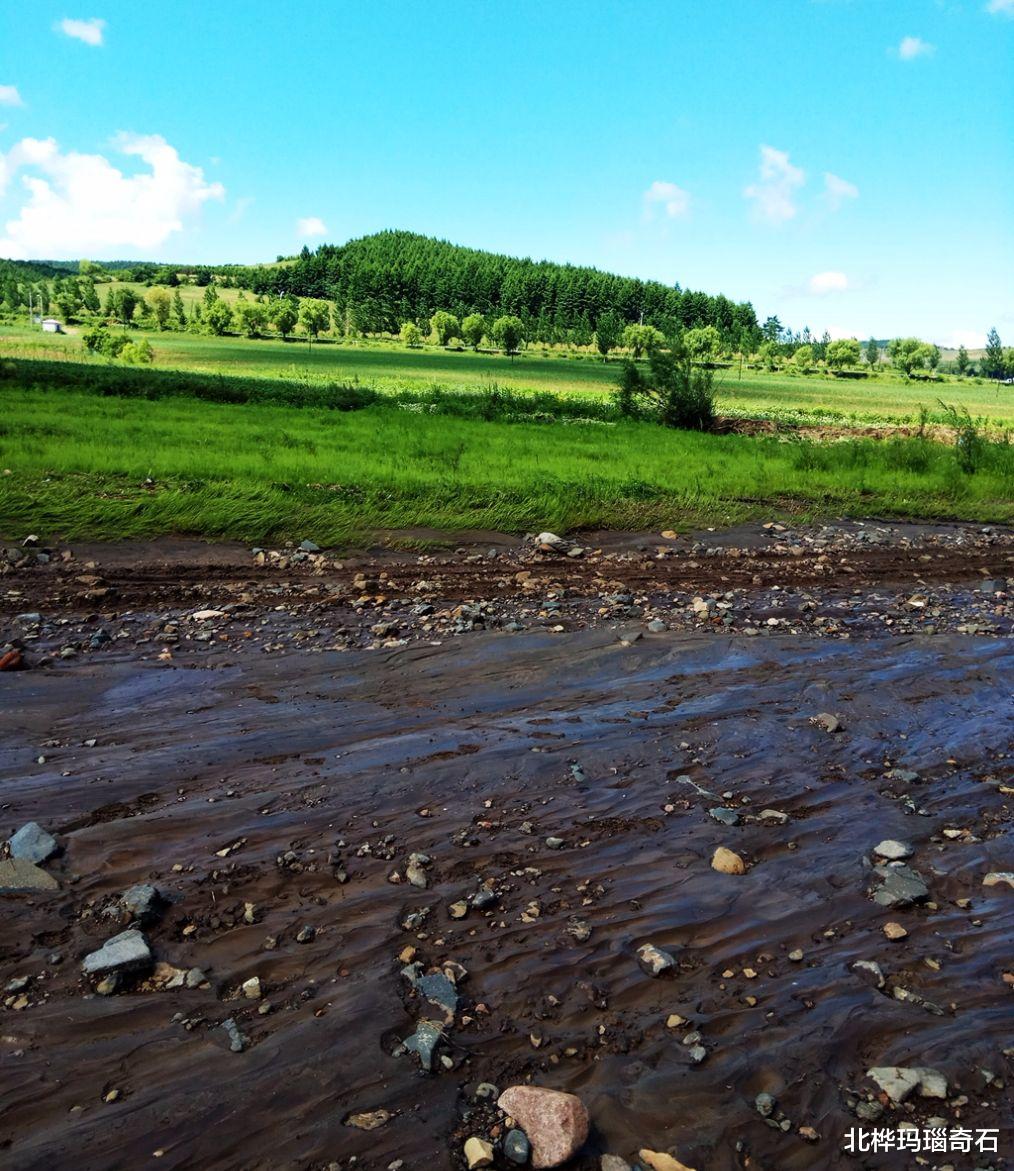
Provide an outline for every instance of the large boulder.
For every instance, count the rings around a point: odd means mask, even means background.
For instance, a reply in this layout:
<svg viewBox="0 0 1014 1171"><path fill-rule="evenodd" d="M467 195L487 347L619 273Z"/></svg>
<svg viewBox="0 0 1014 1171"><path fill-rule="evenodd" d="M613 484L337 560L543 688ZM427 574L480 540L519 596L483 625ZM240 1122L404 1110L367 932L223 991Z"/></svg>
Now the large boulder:
<svg viewBox="0 0 1014 1171"><path fill-rule="evenodd" d="M518 1123L531 1144L532 1168L540 1169L557 1167L575 1155L588 1137L589 1119L586 1108L577 1096L564 1092L535 1086L519 1085L508 1088L498 1099L499 1107Z"/></svg>

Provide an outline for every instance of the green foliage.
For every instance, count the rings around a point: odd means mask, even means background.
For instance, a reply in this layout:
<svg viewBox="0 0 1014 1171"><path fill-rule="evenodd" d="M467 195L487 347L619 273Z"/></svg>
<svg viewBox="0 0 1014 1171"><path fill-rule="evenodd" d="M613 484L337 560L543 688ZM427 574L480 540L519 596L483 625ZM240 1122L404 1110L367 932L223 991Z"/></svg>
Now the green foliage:
<svg viewBox="0 0 1014 1171"><path fill-rule="evenodd" d="M406 346L414 348L420 346L422 339L422 335L420 330L416 323L412 321L408 321L402 324L400 332L400 337L402 341Z"/></svg>
<svg viewBox="0 0 1014 1171"><path fill-rule="evenodd" d="M714 375L712 371L695 367L688 346L675 346L672 352L655 351L649 358L649 370L644 374L631 360L624 363L615 400L618 409L628 417L654 417L665 426L687 430L708 430L714 422L715 413Z"/></svg>
<svg viewBox="0 0 1014 1171"><path fill-rule="evenodd" d="M687 330L683 336L683 343L692 359L696 361L711 361L718 357L721 349L721 338L717 329L713 326L706 326Z"/></svg>
<svg viewBox="0 0 1014 1171"><path fill-rule="evenodd" d="M205 298L205 307L203 315L204 323L212 334L216 336L222 336L231 328L233 321L233 311L225 301L218 297L216 293L211 299ZM208 290L213 290L215 286L208 286Z"/></svg>
<svg viewBox="0 0 1014 1171"><path fill-rule="evenodd" d="M299 317L304 329L309 337L315 338L322 332L327 329L330 322L330 310L326 303L309 299L305 299L300 302Z"/></svg>
<svg viewBox="0 0 1014 1171"><path fill-rule="evenodd" d="M461 328L458 317L444 310L439 310L430 317L431 330L440 345L445 346L449 345L451 341L460 336Z"/></svg>
<svg viewBox="0 0 1014 1171"><path fill-rule="evenodd" d="M139 338L135 340L128 341L122 347L119 353L120 360L132 365L150 365L154 359L154 351L149 341L145 338Z"/></svg>
<svg viewBox="0 0 1014 1171"><path fill-rule="evenodd" d="M987 377L1001 380L1005 375L1006 369L1002 344L997 329L994 327L988 332L984 357L981 365L983 374Z"/></svg>
<svg viewBox="0 0 1014 1171"><path fill-rule="evenodd" d="M491 329L491 334L494 344L510 355L518 351L525 339L525 332L523 322L515 315L504 315L493 322Z"/></svg>
<svg viewBox="0 0 1014 1171"><path fill-rule="evenodd" d="M595 344L604 361L608 359L608 353L619 345L622 337L623 323L619 315L610 310L604 313L597 319L595 329Z"/></svg>
<svg viewBox="0 0 1014 1171"><path fill-rule="evenodd" d="M865 357L867 362L871 369L875 369L880 363L880 349L876 340L871 337L867 343L865 349Z"/></svg>
<svg viewBox="0 0 1014 1171"><path fill-rule="evenodd" d="M970 361L969 355L966 347L962 344L959 348L955 360L955 367L960 377L964 377L969 369Z"/></svg>
<svg viewBox="0 0 1014 1171"><path fill-rule="evenodd" d="M652 353L662 348L666 343L665 335L658 329L652 326L638 323L629 325L622 331L622 345L631 350L635 359L639 359L643 355Z"/></svg>
<svg viewBox="0 0 1014 1171"><path fill-rule="evenodd" d="M461 336L463 340L477 351L487 331L487 323L485 317L480 313L473 313L464 317L461 323Z"/></svg>
<svg viewBox="0 0 1014 1171"><path fill-rule="evenodd" d="M935 359L939 362L939 352L936 348L915 338L896 338L888 344L887 352L893 366L908 377L916 370L924 369L933 359L936 350Z"/></svg>
<svg viewBox="0 0 1014 1171"><path fill-rule="evenodd" d="M172 307L172 299L167 289L160 287L154 287L148 293L145 299L159 331L168 328Z"/></svg>
<svg viewBox="0 0 1014 1171"><path fill-rule="evenodd" d="M827 365L832 369L840 370L859 365L861 356L861 346L857 339L840 339L830 342L827 347L826 358Z"/></svg>
<svg viewBox="0 0 1014 1171"><path fill-rule="evenodd" d="M299 317L299 306L297 300L290 296L284 296L277 299L271 306L270 319L276 330L283 338L287 338L296 327Z"/></svg>
<svg viewBox="0 0 1014 1171"><path fill-rule="evenodd" d="M172 319L174 327L180 331L186 329L188 322L185 306L182 297L178 288L174 292L172 302Z"/></svg>
<svg viewBox="0 0 1014 1171"><path fill-rule="evenodd" d="M807 369L813 364L813 348L812 344L802 344L797 347L793 355L793 364L803 371Z"/></svg>
<svg viewBox="0 0 1014 1171"><path fill-rule="evenodd" d="M109 292L107 299L107 314L125 325L130 323L140 302L140 298L131 287L124 286Z"/></svg>
<svg viewBox="0 0 1014 1171"><path fill-rule="evenodd" d="M238 328L248 337L253 338L259 337L267 324L267 310L263 304L243 299L237 302L233 309L234 318Z"/></svg>

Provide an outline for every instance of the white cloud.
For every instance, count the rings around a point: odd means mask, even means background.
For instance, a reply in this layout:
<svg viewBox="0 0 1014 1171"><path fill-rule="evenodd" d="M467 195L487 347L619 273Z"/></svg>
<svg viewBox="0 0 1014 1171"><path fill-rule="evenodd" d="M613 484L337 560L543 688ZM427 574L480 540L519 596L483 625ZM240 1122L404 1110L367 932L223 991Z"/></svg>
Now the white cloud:
<svg viewBox="0 0 1014 1171"><path fill-rule="evenodd" d="M859 190L856 185L829 172L825 172L823 177L825 182L824 201L831 211L838 210L846 200L858 198Z"/></svg>
<svg viewBox="0 0 1014 1171"><path fill-rule="evenodd" d="M0 85L0 106L19 107L25 105L16 86L12 85Z"/></svg>
<svg viewBox="0 0 1014 1171"><path fill-rule="evenodd" d="M826 271L814 275L810 278L807 286L810 294L821 296L833 293L845 291L849 286L847 275L839 271Z"/></svg>
<svg viewBox="0 0 1014 1171"><path fill-rule="evenodd" d="M142 160L150 168L128 176L102 155L62 152L54 139L22 139L5 155L0 151L0 196L17 171L25 171L21 181L28 196L14 219L8 220L0 237L0 255L16 258L72 258L87 255L101 256L130 249L151 255L169 236L183 229L185 218L196 214L206 201L225 197L222 184L206 182L202 169L180 159L178 152L160 136L120 133L112 144L122 154Z"/></svg>
<svg viewBox="0 0 1014 1171"><path fill-rule="evenodd" d="M655 180L643 194L645 219L653 218L656 205L661 205L666 217L677 218L688 214L690 207L690 193L673 183Z"/></svg>
<svg viewBox="0 0 1014 1171"><path fill-rule="evenodd" d="M56 24L55 28L70 38L77 39L91 46L102 46L103 38L106 22L100 18L78 19L64 18Z"/></svg>
<svg viewBox="0 0 1014 1171"><path fill-rule="evenodd" d="M985 348L985 333L980 330L967 330L959 329L952 332L941 340L939 344L943 349L957 349L963 345L970 350Z"/></svg>
<svg viewBox="0 0 1014 1171"><path fill-rule="evenodd" d="M758 217L773 223L779 223L795 217L797 209L794 202L794 191L805 183L805 172L791 164L787 153L765 145L761 145L760 181L745 188L744 197L755 200L755 209Z"/></svg>
<svg viewBox="0 0 1014 1171"><path fill-rule="evenodd" d="M921 56L928 56L935 52L936 47L917 36L905 36L897 47L897 55L903 60L912 60Z"/></svg>
<svg viewBox="0 0 1014 1171"><path fill-rule="evenodd" d="M297 235L301 238L307 238L323 236L327 234L328 230L325 224L319 217L312 216L298 219L296 227Z"/></svg>
<svg viewBox="0 0 1014 1171"><path fill-rule="evenodd" d="M1007 16L1014 17L1014 0L990 0L986 7L986 12L993 14L999 14Z"/></svg>

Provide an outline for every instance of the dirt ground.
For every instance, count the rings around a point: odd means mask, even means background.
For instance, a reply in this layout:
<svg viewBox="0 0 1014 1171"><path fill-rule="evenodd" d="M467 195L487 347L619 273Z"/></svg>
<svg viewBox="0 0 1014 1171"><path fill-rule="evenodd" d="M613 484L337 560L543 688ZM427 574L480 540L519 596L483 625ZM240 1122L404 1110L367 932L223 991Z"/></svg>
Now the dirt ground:
<svg viewBox="0 0 1014 1171"><path fill-rule="evenodd" d="M61 851L40 864L59 888L0 893L0 1164L5 1168L459 1169L468 1135L502 1136L502 1122L476 1087L531 1082L577 1093L591 1113L592 1133L572 1166L591 1171L608 1152L633 1163L640 1148L669 1152L697 1171L1011 1166L1012 991L1014 756L1014 533L1002 528L868 522L789 530L776 526L691 534L580 534L551 547L497 534L467 534L458 546L429 552L261 550L180 540L106 547L8 540L0 577L0 757L0 842L32 820L54 835ZM841 1149L850 1128L900 1124L1003 1129L998 1154L849 1156ZM119 897L135 883L158 888L158 908L138 921L153 962L104 989L82 974L82 959L132 923ZM934 1069L947 1079L946 1095L893 1101L866 1073L882 1065ZM926 893L892 906L873 900L886 874L877 844L900 841ZM440 1023L429 1072L405 1045L423 1020ZM637 959L646 942L672 955L673 966L654 978ZM441 973L457 1003L437 1005L416 978ZM719 873L710 863L718 846L736 852L746 873ZM369 1132L348 1124L351 1114L382 1110L391 1116Z"/></svg>

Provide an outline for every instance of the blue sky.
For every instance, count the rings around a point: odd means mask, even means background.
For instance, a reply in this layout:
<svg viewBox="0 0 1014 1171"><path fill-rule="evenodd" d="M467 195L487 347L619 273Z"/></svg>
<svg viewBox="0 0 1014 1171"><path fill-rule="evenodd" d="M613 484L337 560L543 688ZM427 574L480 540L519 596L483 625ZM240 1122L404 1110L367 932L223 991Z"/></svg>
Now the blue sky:
<svg viewBox="0 0 1014 1171"><path fill-rule="evenodd" d="M141 5L120 0L87 0L87 7L4 1L0 44L0 254L39 257L130 257L251 262L392 226L513 254L568 260L753 301L761 316L777 312L786 324L862 337L913 333L943 343L979 344L991 324L1014 343L1014 0L754 0L477 4L449 8L411 3L285 6L257 0Z"/></svg>

